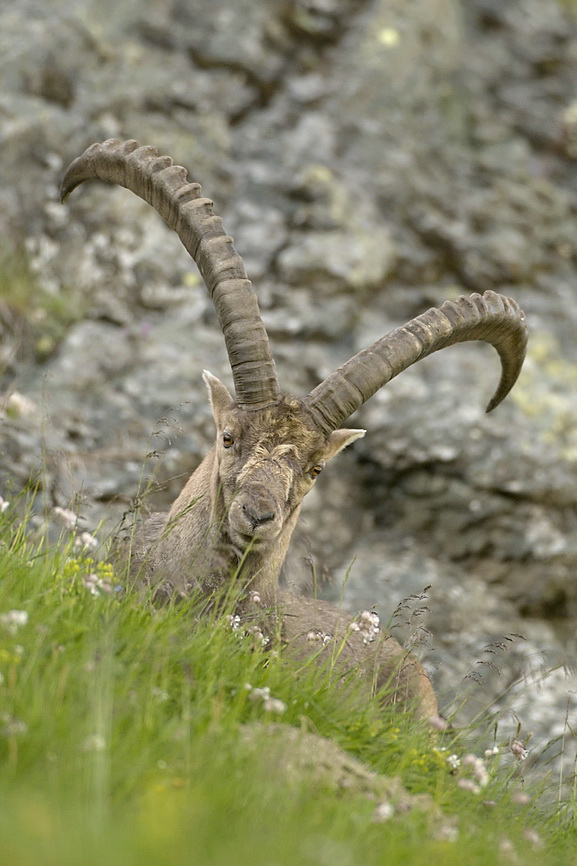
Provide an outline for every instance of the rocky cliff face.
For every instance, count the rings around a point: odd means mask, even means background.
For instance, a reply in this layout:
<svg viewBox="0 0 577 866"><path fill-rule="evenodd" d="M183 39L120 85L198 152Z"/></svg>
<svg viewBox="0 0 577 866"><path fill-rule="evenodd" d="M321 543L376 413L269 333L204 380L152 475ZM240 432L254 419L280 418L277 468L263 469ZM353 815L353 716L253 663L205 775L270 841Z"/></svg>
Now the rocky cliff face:
<svg viewBox="0 0 577 866"><path fill-rule="evenodd" d="M0 358L5 408L0 429L2 495L9 496L40 472L47 506L72 504L92 529L111 532L140 489L143 478L154 478L150 497L156 507L169 504L213 437L200 371L206 368L227 379L225 352L215 317L192 263L155 213L124 190L87 187L64 208L56 200L63 166L93 141L107 138L136 138L172 155L215 201L262 299L263 312L286 391L308 392L325 374L374 338L445 298L489 288L513 295L528 313L531 353L512 397L493 416L483 412L499 368L488 347L461 346L417 365L374 397L354 420L370 434L331 467L309 498L290 568L301 570L302 551L308 549L318 573L347 574L344 600L353 606L376 604L385 621L409 594L414 608L427 607L431 636L424 650L441 696L450 704L471 671L472 703L487 704L528 664L540 676L575 653L574 618L577 616L577 20L572 5L554 0L22 0L0 10L0 228L4 255L0 288ZM576 682L549 674L537 703L533 686L519 690L514 705L526 728L545 737L563 727L567 691ZM392 621L409 639L423 635L424 612L398 615Z"/></svg>

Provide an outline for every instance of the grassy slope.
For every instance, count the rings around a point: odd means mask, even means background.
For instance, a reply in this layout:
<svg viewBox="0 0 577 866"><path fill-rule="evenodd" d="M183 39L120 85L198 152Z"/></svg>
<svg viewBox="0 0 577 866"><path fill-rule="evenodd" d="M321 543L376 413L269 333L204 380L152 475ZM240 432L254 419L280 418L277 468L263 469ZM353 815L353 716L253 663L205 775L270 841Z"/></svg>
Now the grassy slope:
<svg viewBox="0 0 577 866"><path fill-rule="evenodd" d="M525 806L513 802L520 785L511 772L494 766L488 785L478 794L458 787L459 779L471 777L465 768L451 774L446 756L459 748L403 718L386 716L374 703L334 689L329 671L297 670L275 654L254 648L254 640L234 633L226 618L196 623L193 605L155 611L144 599L117 591L98 593L92 574L114 586L117 578L66 543L45 552L29 543L6 511L0 531L0 864L139 864L321 864L415 864L576 863L577 839L570 819L536 800ZM312 766L289 777L257 725L256 740L243 733L257 722L277 725L268 731L305 730L331 738L378 773L401 777L409 792L430 794L433 805L404 809L395 795L387 797L353 780L346 788L328 777L319 752L311 756ZM245 684L267 688L287 706L282 716L266 710L263 699L253 700ZM375 807L386 799L396 808L390 820L374 821ZM10 624L3 615L16 610L28 613L26 624ZM540 842L525 837L528 826L539 834ZM291 755L289 744L280 753Z"/></svg>

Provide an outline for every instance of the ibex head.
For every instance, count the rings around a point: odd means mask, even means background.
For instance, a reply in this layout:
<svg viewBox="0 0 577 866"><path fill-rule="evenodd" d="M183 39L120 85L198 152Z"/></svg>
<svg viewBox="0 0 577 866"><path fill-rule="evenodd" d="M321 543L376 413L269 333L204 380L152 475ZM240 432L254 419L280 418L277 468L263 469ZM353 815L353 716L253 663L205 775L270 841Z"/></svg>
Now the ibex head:
<svg viewBox="0 0 577 866"><path fill-rule="evenodd" d="M176 232L197 264L215 305L226 344L235 390L235 397L210 373L205 374L217 430L216 443L171 509L167 521L156 521L160 539L149 559L150 567L174 580L177 573L187 572L192 582L210 586L229 576L239 558L249 556L252 578L274 594L278 576L303 498L326 462L366 431L344 429L340 426L380 388L419 359L458 342L481 339L493 345L502 359L502 377L487 410L497 406L515 383L524 360L527 336L524 316L515 301L492 292L449 301L413 319L351 358L302 399L283 396L257 300L240 258L199 185L188 181L186 170L151 147L142 147L135 141L108 141L90 146L67 170L62 186L62 200L82 181L96 179L125 186L152 205Z"/></svg>
<svg viewBox="0 0 577 866"><path fill-rule="evenodd" d="M213 375L205 371L204 378L208 388L217 432L216 461L224 515L232 543L242 552L250 545L256 551L262 545L270 546L297 517L300 504L327 462L349 443L364 435L365 431L340 429L326 435L320 432L301 401L285 396L268 408L254 411L239 407L225 386Z"/></svg>

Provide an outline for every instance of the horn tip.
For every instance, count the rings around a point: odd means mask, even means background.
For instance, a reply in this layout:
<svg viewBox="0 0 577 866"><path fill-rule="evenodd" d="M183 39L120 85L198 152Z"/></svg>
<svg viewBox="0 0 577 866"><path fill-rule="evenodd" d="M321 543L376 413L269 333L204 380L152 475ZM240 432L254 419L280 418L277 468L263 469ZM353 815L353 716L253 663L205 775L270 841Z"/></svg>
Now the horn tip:
<svg viewBox="0 0 577 866"><path fill-rule="evenodd" d="M502 397L497 398L497 395L494 395L486 406L485 413L488 414L494 410L498 406L502 400Z"/></svg>

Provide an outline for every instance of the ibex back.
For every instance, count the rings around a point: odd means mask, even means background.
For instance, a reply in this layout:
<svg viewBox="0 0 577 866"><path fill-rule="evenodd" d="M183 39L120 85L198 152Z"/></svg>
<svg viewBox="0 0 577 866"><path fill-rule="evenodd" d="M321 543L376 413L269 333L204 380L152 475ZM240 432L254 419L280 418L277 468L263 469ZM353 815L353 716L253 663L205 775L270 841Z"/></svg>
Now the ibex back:
<svg viewBox="0 0 577 866"><path fill-rule="evenodd" d="M215 305L226 344L235 390L235 397L214 375L204 371L217 432L216 442L167 514L151 515L134 534L131 570L156 587L159 595L189 594L194 588L209 598L235 578L238 584L240 609L245 611L252 598L279 623L288 650L302 657L318 650L317 634L328 645L331 639L343 645L338 662L344 672L355 668L372 688L387 684L389 699L415 704L422 716L436 714L436 702L429 682L421 666L390 637L373 634L371 641L351 624L351 616L325 602L281 590L279 575L303 499L327 462L366 431L341 428L342 423L381 387L420 358L458 342L481 339L496 347L502 362L501 379L487 411L498 405L514 385L523 364L527 339L525 318L515 301L490 291L450 301L413 319L354 356L301 399L282 394L257 299L239 256L197 183L189 183L186 170L151 147L141 147L134 141L93 144L67 170L62 185L62 200L82 181L96 179L125 186L151 204L177 233L196 262Z"/></svg>

